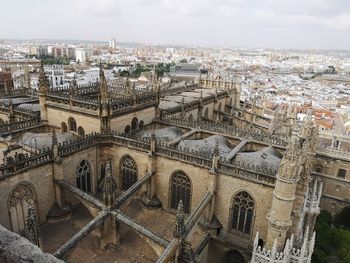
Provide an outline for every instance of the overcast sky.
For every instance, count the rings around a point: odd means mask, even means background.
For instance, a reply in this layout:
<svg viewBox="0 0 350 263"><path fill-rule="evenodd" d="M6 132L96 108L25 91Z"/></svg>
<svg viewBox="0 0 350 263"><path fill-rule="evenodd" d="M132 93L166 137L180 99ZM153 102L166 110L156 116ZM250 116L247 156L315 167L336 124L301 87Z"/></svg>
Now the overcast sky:
<svg viewBox="0 0 350 263"><path fill-rule="evenodd" d="M160 44L190 44L208 46L247 47L296 48L311 48L350 49L350 0L0 0L0 38L39 38L101 40L107 40L114 37L121 42L142 42Z"/></svg>

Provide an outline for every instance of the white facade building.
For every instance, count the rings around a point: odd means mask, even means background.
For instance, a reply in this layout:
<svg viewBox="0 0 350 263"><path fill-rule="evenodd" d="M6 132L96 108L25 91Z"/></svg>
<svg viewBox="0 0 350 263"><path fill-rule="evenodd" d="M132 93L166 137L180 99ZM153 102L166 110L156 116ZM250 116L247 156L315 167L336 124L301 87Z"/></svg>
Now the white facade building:
<svg viewBox="0 0 350 263"><path fill-rule="evenodd" d="M53 88L61 88L65 86L64 84L65 84L64 70L63 66L59 65L54 65L52 66L46 66L45 68L45 72L47 77L50 82L50 86Z"/></svg>

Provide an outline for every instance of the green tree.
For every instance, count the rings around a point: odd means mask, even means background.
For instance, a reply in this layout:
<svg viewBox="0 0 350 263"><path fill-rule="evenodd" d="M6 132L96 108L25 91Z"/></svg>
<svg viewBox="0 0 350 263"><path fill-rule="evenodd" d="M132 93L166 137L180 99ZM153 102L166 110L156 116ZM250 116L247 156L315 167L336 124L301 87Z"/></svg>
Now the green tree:
<svg viewBox="0 0 350 263"><path fill-rule="evenodd" d="M338 213L335 217L334 223L336 227L338 227L346 229L350 229L350 207L346 207L342 209L340 213Z"/></svg>

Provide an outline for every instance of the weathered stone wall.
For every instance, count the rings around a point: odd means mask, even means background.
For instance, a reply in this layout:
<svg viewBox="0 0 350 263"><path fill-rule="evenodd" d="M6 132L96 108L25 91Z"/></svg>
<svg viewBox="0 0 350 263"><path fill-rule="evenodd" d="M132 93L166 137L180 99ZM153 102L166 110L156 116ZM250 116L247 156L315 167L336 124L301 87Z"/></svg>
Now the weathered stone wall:
<svg viewBox="0 0 350 263"><path fill-rule="evenodd" d="M113 178L117 184L119 191L121 188L121 160L124 156L128 155L135 161L137 168L137 170L138 180L144 176L147 173L148 169L148 154L146 151L142 151L131 148L120 146L114 145L110 153L112 158L111 163L112 161L112 172Z"/></svg>
<svg viewBox="0 0 350 263"><path fill-rule="evenodd" d="M9 176L4 179L0 181L0 200L2 200L0 203L0 224L7 228L11 230L10 220L9 216L8 203L9 197L12 191L16 185L22 182L29 182L34 187L36 196L36 203L38 207L40 219L40 223L46 222L46 216L49 210L54 203L55 202L55 198L53 180L52 163L47 164L43 165L12 176Z"/></svg>
<svg viewBox="0 0 350 263"><path fill-rule="evenodd" d="M138 122L143 121L145 125L151 123L152 121L155 117L155 107L150 107L152 108L149 108L138 111L133 112L120 116L111 119L111 128L113 131L124 132L127 125L131 125L132 120L135 116L138 120Z"/></svg>
<svg viewBox="0 0 350 263"><path fill-rule="evenodd" d="M62 111L64 110L58 108L54 108L49 106L47 109L48 113L48 122L50 126L52 126L61 127L61 123L64 122L67 126L69 131L68 119L72 116L75 120L77 125L77 129L81 126L84 130L86 135L92 132L100 132L100 121L98 117L94 117L86 115L83 114L72 110L73 111Z"/></svg>
<svg viewBox="0 0 350 263"><path fill-rule="evenodd" d="M234 235L230 230L231 216L231 212L233 204L233 198L239 191L245 191L249 193L254 200L255 206L255 211L253 225L254 226L251 231L249 240L241 239L242 245L248 242L253 242L256 231L259 231L260 235L263 240L266 240L267 232L267 226L268 222L266 217L271 207L272 201L272 193L274 189L273 187L266 186L262 184L256 183L222 174L219 174L217 184L217 193L215 209L215 213L220 221L223 225L223 232L228 235L228 239L234 240L238 238L237 231Z"/></svg>
<svg viewBox="0 0 350 263"><path fill-rule="evenodd" d="M326 210L332 213L336 213L340 211L343 207L350 205L350 162L345 160L331 158L324 156L318 155L314 165L315 177L321 179L323 183L323 194L321 202L321 208ZM346 170L346 174L345 178L338 177L338 172L340 168Z"/></svg>
<svg viewBox="0 0 350 263"><path fill-rule="evenodd" d="M98 147L92 147L75 153L63 158L61 165L63 166L64 179L70 183L75 186L76 184L76 172L79 165L82 160L86 160L90 163L91 171L91 184L92 194L95 194L97 189L97 184L99 172L98 167ZM78 201L72 194L65 191L65 196L67 201L73 204L77 203Z"/></svg>

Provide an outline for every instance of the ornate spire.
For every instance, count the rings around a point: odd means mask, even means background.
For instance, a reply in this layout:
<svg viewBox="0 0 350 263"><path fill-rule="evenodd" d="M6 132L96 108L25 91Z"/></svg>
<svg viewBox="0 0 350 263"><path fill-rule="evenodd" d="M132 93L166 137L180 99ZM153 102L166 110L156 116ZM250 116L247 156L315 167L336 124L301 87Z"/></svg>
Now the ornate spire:
<svg viewBox="0 0 350 263"><path fill-rule="evenodd" d="M25 227L25 235L27 239L36 245L40 247L41 246L40 237L40 231L37 216L34 207L30 206L28 209L26 218Z"/></svg>
<svg viewBox="0 0 350 263"><path fill-rule="evenodd" d="M219 148L219 143L217 139L214 149L213 154L214 155L219 156L220 155Z"/></svg>
<svg viewBox="0 0 350 263"><path fill-rule="evenodd" d="M76 75L74 75L73 79L70 84L69 87L70 96L74 98L76 94L77 86Z"/></svg>
<svg viewBox="0 0 350 263"><path fill-rule="evenodd" d="M184 209L182 200L181 199L178 205L176 217L176 221L174 230L173 235L174 237L181 238L185 231L185 220Z"/></svg>
<svg viewBox="0 0 350 263"><path fill-rule="evenodd" d="M299 137L300 137L305 140L310 139L312 136L312 129L314 125L314 123L312 119L312 110L310 109L308 109L307 114L304 119L303 124L299 133Z"/></svg>
<svg viewBox="0 0 350 263"><path fill-rule="evenodd" d="M181 117L185 117L185 99L183 95L181 102L181 111L180 115Z"/></svg>
<svg viewBox="0 0 350 263"><path fill-rule="evenodd" d="M300 177L301 169L301 147L298 138L294 137L292 137L287 147L287 149L283 158L282 159L279 167L278 176L285 179L289 180L298 181Z"/></svg>
<svg viewBox="0 0 350 263"><path fill-rule="evenodd" d="M56 131L57 130L53 129L52 138L52 145L58 145L58 141Z"/></svg>
<svg viewBox="0 0 350 263"><path fill-rule="evenodd" d="M100 63L99 80L100 99L100 101L103 103L107 103L108 101L109 96L108 91L107 82L104 73L101 61Z"/></svg>
<svg viewBox="0 0 350 263"><path fill-rule="evenodd" d="M103 195L104 203L107 205L105 206L111 207L113 204L115 197L115 183L112 177L110 163L107 163L105 169L105 175L103 183Z"/></svg>
<svg viewBox="0 0 350 263"><path fill-rule="evenodd" d="M46 94L48 90L50 85L49 81L46 76L44 69L43 63L41 60L41 64L39 74L38 89L40 93Z"/></svg>

